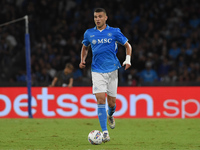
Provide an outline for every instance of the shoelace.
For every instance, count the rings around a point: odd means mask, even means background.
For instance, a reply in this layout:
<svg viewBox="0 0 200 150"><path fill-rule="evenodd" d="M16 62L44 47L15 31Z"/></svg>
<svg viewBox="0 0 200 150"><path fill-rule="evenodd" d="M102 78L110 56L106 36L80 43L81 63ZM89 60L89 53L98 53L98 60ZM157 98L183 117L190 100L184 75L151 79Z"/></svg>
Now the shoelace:
<svg viewBox="0 0 200 150"><path fill-rule="evenodd" d="M113 124L113 117L109 117L111 124Z"/></svg>
<svg viewBox="0 0 200 150"><path fill-rule="evenodd" d="M107 137L107 133L105 133L103 135L105 139Z"/></svg>

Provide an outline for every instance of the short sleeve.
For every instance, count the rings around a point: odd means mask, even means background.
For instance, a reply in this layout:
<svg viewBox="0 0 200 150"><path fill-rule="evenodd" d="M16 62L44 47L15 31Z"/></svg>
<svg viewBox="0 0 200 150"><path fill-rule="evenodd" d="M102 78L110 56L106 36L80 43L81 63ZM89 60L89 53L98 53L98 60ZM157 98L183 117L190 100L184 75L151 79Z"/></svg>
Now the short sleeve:
<svg viewBox="0 0 200 150"><path fill-rule="evenodd" d="M84 34L84 40L83 38L82 45L83 43L86 47L89 46L90 43L88 39L88 30L86 30Z"/></svg>
<svg viewBox="0 0 200 150"><path fill-rule="evenodd" d="M117 39L116 42L117 40L120 44L124 45L128 40L123 34L119 28L117 28L116 31L116 37Z"/></svg>

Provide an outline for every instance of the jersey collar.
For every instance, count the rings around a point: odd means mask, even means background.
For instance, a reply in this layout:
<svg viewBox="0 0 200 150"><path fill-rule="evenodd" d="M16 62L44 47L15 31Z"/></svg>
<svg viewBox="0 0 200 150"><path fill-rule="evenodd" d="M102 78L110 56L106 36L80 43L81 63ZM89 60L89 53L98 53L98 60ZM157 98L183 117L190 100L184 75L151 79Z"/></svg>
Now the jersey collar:
<svg viewBox="0 0 200 150"><path fill-rule="evenodd" d="M107 24L106 23L106 28L104 29L109 29L111 27ZM97 27L95 25L94 29L97 30Z"/></svg>

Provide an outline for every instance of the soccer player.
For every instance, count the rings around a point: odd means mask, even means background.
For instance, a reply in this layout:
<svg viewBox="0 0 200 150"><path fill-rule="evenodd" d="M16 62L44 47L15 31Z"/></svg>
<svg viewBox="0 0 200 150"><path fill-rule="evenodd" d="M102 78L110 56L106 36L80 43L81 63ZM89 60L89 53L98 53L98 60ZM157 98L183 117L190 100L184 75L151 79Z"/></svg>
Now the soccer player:
<svg viewBox="0 0 200 150"><path fill-rule="evenodd" d="M113 115L115 111L116 107L116 100L118 81L118 70L121 66L116 54L118 50L117 46L118 42L126 48L126 58L124 62L123 61L123 66L125 66L125 70L131 66L130 57L131 59L132 48L127 39L121 32L119 28L113 28L106 24L108 18L105 9L101 8L96 8L94 11L94 21L96 25L95 27L87 30L84 34L84 38L82 42L81 57L81 61L79 65L80 68L85 68L86 64L85 62L88 52L88 48L91 44L92 52L93 56L92 57L91 72L92 70L93 95L94 93L97 100L98 110L98 116L100 124L103 134L103 142L107 142L111 140L110 139L107 127L107 119L111 129L115 129L115 121ZM106 100L106 94L107 92L108 111L106 112L105 104Z"/></svg>

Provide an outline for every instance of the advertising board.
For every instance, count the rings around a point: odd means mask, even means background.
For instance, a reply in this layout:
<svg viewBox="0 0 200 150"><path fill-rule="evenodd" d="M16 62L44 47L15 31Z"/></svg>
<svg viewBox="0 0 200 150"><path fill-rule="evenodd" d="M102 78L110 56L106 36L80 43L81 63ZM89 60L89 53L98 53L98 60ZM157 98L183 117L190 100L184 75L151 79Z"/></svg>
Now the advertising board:
<svg viewBox="0 0 200 150"><path fill-rule="evenodd" d="M117 109L116 107L115 117L118 118L200 118L200 87L119 87L116 101ZM71 88L65 87L32 87L32 98L31 102L32 106L32 113L34 118L97 118L97 108L95 96L92 93L92 87L75 87ZM0 118L28 118L27 88L23 87L11 87L9 88L0 88Z"/></svg>

